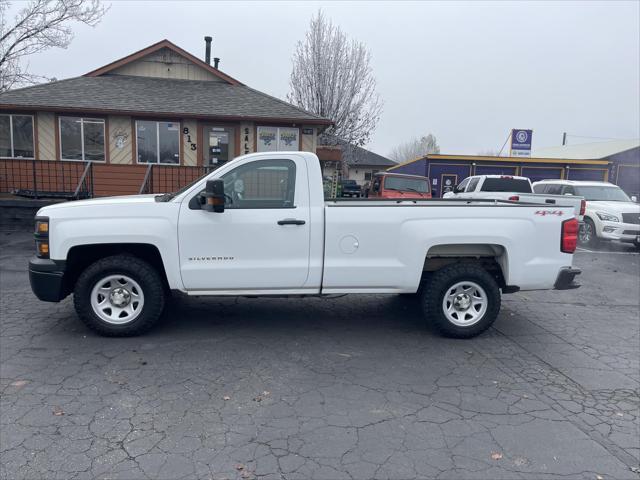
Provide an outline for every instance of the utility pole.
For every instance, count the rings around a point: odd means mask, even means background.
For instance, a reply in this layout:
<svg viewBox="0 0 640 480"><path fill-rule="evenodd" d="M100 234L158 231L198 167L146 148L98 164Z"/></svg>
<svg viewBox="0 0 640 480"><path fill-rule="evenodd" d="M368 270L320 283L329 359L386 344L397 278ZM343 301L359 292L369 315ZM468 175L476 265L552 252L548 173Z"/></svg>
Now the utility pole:
<svg viewBox="0 0 640 480"><path fill-rule="evenodd" d="M566 144L566 140L567 134L568 133L564 132L563 133L562 145L565 146Z"/></svg>

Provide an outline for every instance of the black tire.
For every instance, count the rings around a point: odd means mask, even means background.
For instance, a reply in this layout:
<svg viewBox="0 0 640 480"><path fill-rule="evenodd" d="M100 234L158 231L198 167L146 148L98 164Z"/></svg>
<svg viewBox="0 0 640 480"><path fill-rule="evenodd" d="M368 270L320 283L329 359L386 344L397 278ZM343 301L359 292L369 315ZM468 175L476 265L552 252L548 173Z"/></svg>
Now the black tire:
<svg viewBox="0 0 640 480"><path fill-rule="evenodd" d="M74 305L79 318L90 328L103 336L135 336L143 333L152 327L159 319L164 308L165 300L165 289L160 275L156 269L146 262L131 255L122 254L108 257L99 260L92 264L83 271L77 280L74 291ZM93 289L100 280L110 275L126 275L139 284L144 296L144 301L139 314L130 322L118 324L109 323L98 316L91 305L91 297Z"/></svg>
<svg viewBox="0 0 640 480"><path fill-rule="evenodd" d="M494 277L481 267L473 264L454 264L443 268L433 273L424 285L421 294L421 305L426 318L441 335L454 338L470 338L478 335L490 327L495 321L500 310L501 302L501 293L498 285ZM487 303L485 312L475 323L465 326L456 325L446 316L443 305L443 301L451 288L461 282L472 282L480 286L484 291Z"/></svg>
<svg viewBox="0 0 640 480"><path fill-rule="evenodd" d="M591 248L597 248L601 242L597 236L594 221L589 218L584 218L584 224L580 228L578 237L580 245Z"/></svg>

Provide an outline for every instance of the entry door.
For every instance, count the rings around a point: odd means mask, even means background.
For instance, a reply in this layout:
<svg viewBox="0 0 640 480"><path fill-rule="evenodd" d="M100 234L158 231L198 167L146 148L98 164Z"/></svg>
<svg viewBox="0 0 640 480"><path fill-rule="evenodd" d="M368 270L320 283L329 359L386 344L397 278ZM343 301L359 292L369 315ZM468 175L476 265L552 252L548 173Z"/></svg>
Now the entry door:
<svg viewBox="0 0 640 480"><path fill-rule="evenodd" d="M180 262L183 283L188 290L243 290L266 289L298 289L304 286L309 272L310 217L308 189L303 186L307 184L306 164L295 156L276 160L248 160L222 175L227 199L223 214L193 208L187 197L182 203L179 221Z"/></svg>
<svg viewBox="0 0 640 480"><path fill-rule="evenodd" d="M238 154L235 151L235 128L222 126L209 125L205 125L203 129L203 140L204 164L210 166L220 166L232 159Z"/></svg>
<svg viewBox="0 0 640 480"><path fill-rule="evenodd" d="M446 193L453 191L454 187L456 186L457 182L458 175L454 174L442 174L441 177L441 197Z"/></svg>

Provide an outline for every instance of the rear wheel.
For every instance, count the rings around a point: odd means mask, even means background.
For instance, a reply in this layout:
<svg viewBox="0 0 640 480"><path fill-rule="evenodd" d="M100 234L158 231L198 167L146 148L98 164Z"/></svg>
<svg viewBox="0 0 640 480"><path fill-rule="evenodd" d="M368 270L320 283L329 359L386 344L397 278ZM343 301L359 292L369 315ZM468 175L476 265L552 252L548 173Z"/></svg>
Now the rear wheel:
<svg viewBox="0 0 640 480"><path fill-rule="evenodd" d="M141 259L128 255L116 255L98 260L87 268L78 278L74 292L74 303L77 314L88 327L102 335L111 336L131 336L141 334L153 326L159 318L164 307L165 291L162 280L156 269Z"/></svg>
<svg viewBox="0 0 640 480"><path fill-rule="evenodd" d="M426 318L441 334L455 338L469 338L480 334L492 325L498 315L501 304L501 295L499 287L493 276L480 266L469 264L455 264L443 268L432 275L421 292L422 307Z"/></svg>

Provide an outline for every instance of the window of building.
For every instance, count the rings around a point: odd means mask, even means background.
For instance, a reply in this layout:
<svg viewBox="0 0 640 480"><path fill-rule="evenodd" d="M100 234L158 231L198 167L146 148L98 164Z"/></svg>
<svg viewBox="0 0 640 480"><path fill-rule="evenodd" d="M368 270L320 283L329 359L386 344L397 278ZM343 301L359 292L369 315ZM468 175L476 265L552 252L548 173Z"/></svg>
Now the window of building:
<svg viewBox="0 0 640 480"><path fill-rule="evenodd" d="M33 116L29 115L20 115L2 114L0 117L0 157L11 158L34 158L34 139Z"/></svg>
<svg viewBox="0 0 640 480"><path fill-rule="evenodd" d="M154 121L145 121L136 121L136 133L137 159L138 163L150 163L171 164L178 165L180 162L180 126L179 122Z"/></svg>
<svg viewBox="0 0 640 480"><path fill-rule="evenodd" d="M225 194L227 198L225 208L247 209L266 208L290 208L294 206L296 171L295 163L290 160L265 160L252 162L240 166L223 175Z"/></svg>
<svg viewBox="0 0 640 480"><path fill-rule="evenodd" d="M364 180L367 181L371 181L374 175L380 171L378 170L373 170L371 171L366 171L364 174Z"/></svg>
<svg viewBox="0 0 640 480"><path fill-rule="evenodd" d="M295 151L299 150L299 128L284 127L258 126L257 129L257 152L270 151Z"/></svg>
<svg viewBox="0 0 640 480"><path fill-rule="evenodd" d="M60 159L67 160L105 161L105 123L104 119L100 119L79 117L59 117L60 147Z"/></svg>

